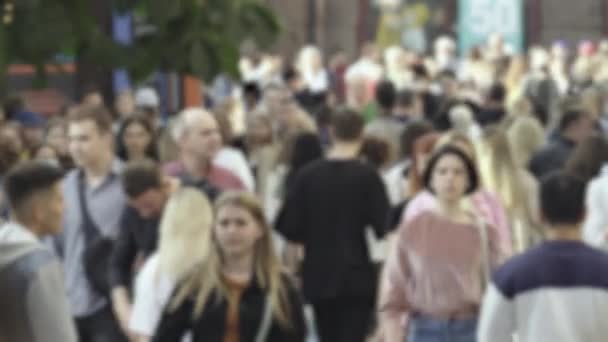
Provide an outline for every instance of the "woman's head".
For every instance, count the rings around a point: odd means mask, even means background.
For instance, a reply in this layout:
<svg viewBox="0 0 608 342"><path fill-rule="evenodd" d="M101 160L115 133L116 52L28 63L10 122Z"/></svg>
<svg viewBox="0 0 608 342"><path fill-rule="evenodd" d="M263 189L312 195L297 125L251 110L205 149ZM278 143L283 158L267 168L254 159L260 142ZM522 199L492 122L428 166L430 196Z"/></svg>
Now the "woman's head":
<svg viewBox="0 0 608 342"><path fill-rule="evenodd" d="M208 243L212 228L213 218L213 211L210 203L206 196L199 189L185 187L178 190L171 195L165 207L160 224L159 253L159 259L161 271L175 279L183 277L196 264L204 260L209 252Z"/></svg>
<svg viewBox="0 0 608 342"><path fill-rule="evenodd" d="M423 135L416 139L413 145L413 150L411 158L412 161L409 176L410 190L412 195L416 193L424 188L423 180L423 174L427 164L427 162L437 143L440 137L439 133L432 133L432 132Z"/></svg>
<svg viewBox="0 0 608 342"><path fill-rule="evenodd" d="M247 138L248 144L255 146L261 146L271 144L273 141L273 127L271 117L264 113L253 113L249 120L247 130Z"/></svg>
<svg viewBox="0 0 608 342"><path fill-rule="evenodd" d="M49 144L43 144L36 148L33 152L33 158L39 160L44 161L56 166L60 166L59 159L59 155L57 151L54 147Z"/></svg>
<svg viewBox="0 0 608 342"><path fill-rule="evenodd" d="M423 177L425 188L435 195L441 201L452 202L457 201L467 195L474 193L477 189L479 185L479 178L474 164L470 157L459 148L452 146L445 146L436 151L429 161L425 170Z"/></svg>
<svg viewBox="0 0 608 342"><path fill-rule="evenodd" d="M290 169L296 171L300 169L307 164L313 161L323 157L323 151L320 140L317 134L313 133L301 133L295 136L290 157Z"/></svg>
<svg viewBox="0 0 608 342"><path fill-rule="evenodd" d="M45 142L52 147L58 152L60 156L68 156L69 154L68 144L67 129L67 125L65 121L61 119L54 119L49 122L46 134Z"/></svg>
<svg viewBox="0 0 608 342"><path fill-rule="evenodd" d="M124 160L144 159L146 158L154 160L158 160L158 155L154 130L148 119L140 115L132 115L123 120L117 136L118 141L117 144L117 153L120 158Z"/></svg>
<svg viewBox="0 0 608 342"><path fill-rule="evenodd" d="M280 323L289 326L289 306L287 291L281 278L282 274L280 261L274 251L270 226L266 220L262 206L254 194L247 192L225 192L217 201L215 207L216 219L213 229L209 229L205 241L209 253L186 281L175 297L172 308L177 307L181 302L194 293L196 295L195 316L200 315L212 294L228 295L223 280L223 268L226 262L246 256L252 257L253 263L253 278L257 285L266 292L271 299L273 314Z"/></svg>
<svg viewBox="0 0 608 342"><path fill-rule="evenodd" d="M264 255L269 253L272 246L270 238L270 230L265 218L263 209L256 197L252 194L244 192L232 192L225 194L219 198L216 204L216 213L217 217L214 229L214 240L220 253L223 258L239 257L245 255Z"/></svg>
<svg viewBox="0 0 608 342"><path fill-rule="evenodd" d="M384 139L377 137L370 136L365 138L361 147L360 153L363 159L374 167L378 170L382 170L387 166L391 159L391 147L389 142Z"/></svg>
<svg viewBox="0 0 608 342"><path fill-rule="evenodd" d="M533 154L541 148L545 141L545 135L544 130L540 122L535 118L531 116L521 116L516 118L507 130L507 136L517 165L521 167L526 167L531 159Z"/></svg>
<svg viewBox="0 0 608 342"><path fill-rule="evenodd" d="M608 163L608 140L602 136L598 135L592 135L585 139L577 146L566 164L565 169L568 173L578 177L584 181L588 181L597 176L603 164Z"/></svg>

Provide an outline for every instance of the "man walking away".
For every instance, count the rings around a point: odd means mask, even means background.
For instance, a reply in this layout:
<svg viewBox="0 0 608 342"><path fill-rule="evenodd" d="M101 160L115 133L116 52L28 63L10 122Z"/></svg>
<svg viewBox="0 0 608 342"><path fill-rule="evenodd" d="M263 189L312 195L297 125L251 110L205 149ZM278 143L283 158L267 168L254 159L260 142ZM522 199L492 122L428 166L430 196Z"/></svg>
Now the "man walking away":
<svg viewBox="0 0 608 342"><path fill-rule="evenodd" d="M364 121L358 113L347 110L336 114L333 119L333 135L334 145L330 151L327 159L312 162L298 172L288 193L284 207L278 219L277 228L289 241L302 244L306 250L303 268L303 293L313 306L321 342L363 342L371 325L374 309L377 279L376 269L370 258L366 242L366 228L373 227L378 238L383 236L389 205L384 185L375 169L359 160L358 155L362 144Z"/></svg>
<svg viewBox="0 0 608 342"><path fill-rule="evenodd" d="M541 185L541 208L547 229L549 240L537 247L509 261L496 272L486 294L479 323L478 342L511 342L516 334L518 342L536 342L540 341L563 342L595 342L606 341L608 330L605 320L608 315L608 255L585 245L581 240L581 226L584 216L585 182L564 173L555 173L548 176Z"/></svg>

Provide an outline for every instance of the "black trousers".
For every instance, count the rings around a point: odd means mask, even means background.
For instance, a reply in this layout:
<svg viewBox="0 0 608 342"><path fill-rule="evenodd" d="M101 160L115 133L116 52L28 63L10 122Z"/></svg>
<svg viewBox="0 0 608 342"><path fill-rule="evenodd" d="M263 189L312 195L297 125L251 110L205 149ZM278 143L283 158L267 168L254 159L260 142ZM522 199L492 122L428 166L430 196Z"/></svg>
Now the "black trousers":
<svg viewBox="0 0 608 342"><path fill-rule="evenodd" d="M330 299L312 302L315 315L315 322L318 334L321 342L364 342L371 331L375 308L375 303L374 298L360 297L340 297Z"/></svg>
<svg viewBox="0 0 608 342"><path fill-rule="evenodd" d="M105 308L90 316L80 318L76 318L75 322L80 342L127 342L127 339L122 332L118 323L115 318L110 305L107 305Z"/></svg>

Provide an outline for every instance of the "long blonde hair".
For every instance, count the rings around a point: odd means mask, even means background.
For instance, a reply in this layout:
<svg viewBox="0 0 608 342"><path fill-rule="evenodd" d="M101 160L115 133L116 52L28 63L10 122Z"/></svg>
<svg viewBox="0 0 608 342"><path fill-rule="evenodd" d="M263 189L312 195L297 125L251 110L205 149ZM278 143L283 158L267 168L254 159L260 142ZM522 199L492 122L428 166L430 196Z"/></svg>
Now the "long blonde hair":
<svg viewBox="0 0 608 342"><path fill-rule="evenodd" d="M520 116L515 118L507 130L507 135L514 158L517 165L525 168L530 161L534 153L541 148L545 141L545 132L540 122L535 118L531 116Z"/></svg>
<svg viewBox="0 0 608 342"><path fill-rule="evenodd" d="M259 201L253 194L246 192L226 192L217 200L215 208L217 213L221 208L228 206L235 206L247 210L253 217L263 231L263 236L256 242L254 254L255 259L254 272L255 281L268 295L270 300L274 317L281 324L286 327L290 327L290 311L287 287L282 279L282 265L274 250L273 245L271 229L265 218L264 211ZM194 317L200 317L212 294L219 294L218 299L227 297L227 289L222 279L222 252L215 236L214 229L210 229L206 240L209 245L209 252L207 258L197 266L196 271L189 276L178 291L170 309L175 310L185 299L194 294L196 297Z"/></svg>
<svg viewBox="0 0 608 342"><path fill-rule="evenodd" d="M210 202L202 192L193 188L180 188L170 197L164 211L160 224L160 233L158 254L159 262L159 272L176 281L184 277L197 264L206 258L208 250L206 241L211 230L213 221L213 212Z"/></svg>

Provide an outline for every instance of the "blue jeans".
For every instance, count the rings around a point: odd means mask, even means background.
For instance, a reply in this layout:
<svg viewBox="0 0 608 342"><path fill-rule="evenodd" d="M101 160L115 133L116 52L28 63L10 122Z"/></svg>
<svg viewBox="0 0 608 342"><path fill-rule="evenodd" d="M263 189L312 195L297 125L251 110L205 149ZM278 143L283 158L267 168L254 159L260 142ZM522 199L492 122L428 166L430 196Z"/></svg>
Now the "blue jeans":
<svg viewBox="0 0 608 342"><path fill-rule="evenodd" d="M467 319L457 319L443 320L422 316L412 317L408 330L409 332L406 342L476 342L477 318Z"/></svg>

